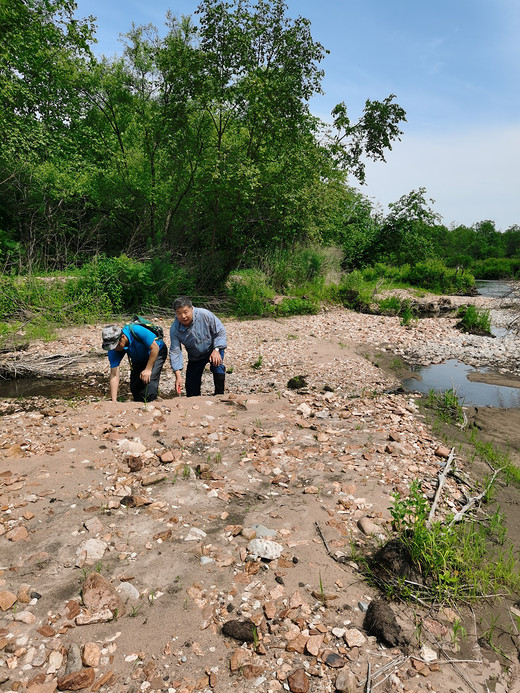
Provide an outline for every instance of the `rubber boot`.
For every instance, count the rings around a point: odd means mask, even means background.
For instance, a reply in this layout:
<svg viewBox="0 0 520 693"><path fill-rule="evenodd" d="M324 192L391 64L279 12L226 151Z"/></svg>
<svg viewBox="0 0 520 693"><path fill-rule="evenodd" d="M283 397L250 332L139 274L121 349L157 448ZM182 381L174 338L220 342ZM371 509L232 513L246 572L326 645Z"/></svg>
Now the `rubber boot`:
<svg viewBox="0 0 520 693"><path fill-rule="evenodd" d="M214 373L213 376L215 390L213 395L220 395L224 394L225 384L225 374L219 373Z"/></svg>

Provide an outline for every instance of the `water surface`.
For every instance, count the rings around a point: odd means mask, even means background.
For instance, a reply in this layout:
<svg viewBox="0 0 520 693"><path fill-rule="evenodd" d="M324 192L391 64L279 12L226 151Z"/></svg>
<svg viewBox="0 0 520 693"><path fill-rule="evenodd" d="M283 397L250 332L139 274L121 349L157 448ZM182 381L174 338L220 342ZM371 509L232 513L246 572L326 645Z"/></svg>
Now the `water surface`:
<svg viewBox="0 0 520 693"><path fill-rule="evenodd" d="M478 372L475 368L455 359L451 359L441 364L433 364L428 366L412 368L422 379L410 378L403 380L403 387L408 390L427 394L432 389L438 392L443 392L449 389L454 389L457 395L466 405L489 406L504 408L520 407L520 388L494 385L468 380L467 375L472 372ZM488 372L492 369L480 369L480 372Z"/></svg>

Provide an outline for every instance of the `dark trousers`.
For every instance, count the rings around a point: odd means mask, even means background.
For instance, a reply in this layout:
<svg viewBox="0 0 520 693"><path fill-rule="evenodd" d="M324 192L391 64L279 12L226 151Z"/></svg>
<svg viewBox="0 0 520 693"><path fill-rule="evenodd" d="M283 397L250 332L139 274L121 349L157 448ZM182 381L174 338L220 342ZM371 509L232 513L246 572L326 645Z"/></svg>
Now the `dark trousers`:
<svg viewBox="0 0 520 693"><path fill-rule="evenodd" d="M209 360L211 352L209 352L204 358L196 360L189 360L186 371L185 387L187 397L196 396L200 396L201 392L201 382L204 369ZM223 362L218 366L210 365L210 370L213 374L214 378L219 376L222 378L225 374L225 367ZM223 361L224 358L225 350L220 348L220 355Z"/></svg>
<svg viewBox="0 0 520 693"><path fill-rule="evenodd" d="M150 402L156 399L158 394L159 382L161 372L168 353L167 347L164 344L160 349L156 360L152 368L152 370L150 382L145 384L140 378L141 372L146 368L147 362L143 363L132 363L130 375L130 388L135 401L144 402Z"/></svg>

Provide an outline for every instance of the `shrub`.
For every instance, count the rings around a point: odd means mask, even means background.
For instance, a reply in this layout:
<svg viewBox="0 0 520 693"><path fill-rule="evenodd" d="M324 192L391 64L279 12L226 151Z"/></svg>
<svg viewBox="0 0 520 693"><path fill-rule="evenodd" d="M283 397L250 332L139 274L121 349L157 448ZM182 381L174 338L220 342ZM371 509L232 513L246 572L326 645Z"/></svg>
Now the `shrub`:
<svg viewBox="0 0 520 693"><path fill-rule="evenodd" d="M381 314L386 315L398 315L401 311L401 300L397 296L393 295L378 301L378 306Z"/></svg>
<svg viewBox="0 0 520 693"><path fill-rule="evenodd" d="M489 310L480 310L471 304L466 306L460 306L457 312L457 317L459 317L460 321L457 326L466 332L477 331L483 332L489 334L491 329L490 312Z"/></svg>
<svg viewBox="0 0 520 693"><path fill-rule="evenodd" d="M295 315L316 314L319 312L319 304L317 300L308 298L284 298L275 308L276 315L283 316Z"/></svg>
<svg viewBox="0 0 520 693"><path fill-rule="evenodd" d="M262 271L255 269L247 269L234 272L229 275L225 288L226 292L232 300L232 312L236 315L241 317L260 316L266 316L274 313L274 306L270 303L274 297L275 293L268 285L266 276Z"/></svg>
<svg viewBox="0 0 520 693"><path fill-rule="evenodd" d="M484 596L500 588L518 589L518 563L511 549L493 549L492 539L502 546L505 536L502 517L496 513L488 523L474 522L467 518L459 523L452 522L449 515L445 523L438 521L429 521L430 508L418 480L411 483L409 498L403 498L397 493L393 494L393 505L390 509L396 538L391 541L400 543L401 554L409 559L410 564L421 577L414 581L396 580L395 574L388 573L382 586L391 595L398 595L403 598L417 598L436 603L463 601Z"/></svg>
<svg viewBox="0 0 520 693"><path fill-rule="evenodd" d="M292 292L306 284L314 285L317 280L319 286L328 278L338 278L341 274L341 252L337 248L316 246L297 246L291 249L277 249L270 252L261 259L260 265L270 286L277 292L283 293L288 291Z"/></svg>

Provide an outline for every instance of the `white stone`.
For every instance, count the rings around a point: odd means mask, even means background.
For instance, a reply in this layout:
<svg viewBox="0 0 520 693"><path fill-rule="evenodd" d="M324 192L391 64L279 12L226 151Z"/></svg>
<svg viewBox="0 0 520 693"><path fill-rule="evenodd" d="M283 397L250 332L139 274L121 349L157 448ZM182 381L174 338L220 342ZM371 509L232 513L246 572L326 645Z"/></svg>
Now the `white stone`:
<svg viewBox="0 0 520 693"><path fill-rule="evenodd" d="M273 560L279 558L283 551L283 547L276 542L263 539L255 538L250 541L248 545L248 551L253 558L262 558L268 560Z"/></svg>
<svg viewBox="0 0 520 693"><path fill-rule="evenodd" d="M138 600L140 596L139 592L134 585L127 581L124 581L119 584L116 589L119 594L125 599Z"/></svg>
<svg viewBox="0 0 520 693"><path fill-rule="evenodd" d="M420 655L421 659L428 663L436 661L438 657L437 653L432 649L424 645L420 651Z"/></svg>
<svg viewBox="0 0 520 693"><path fill-rule="evenodd" d="M355 628L350 628L352 629L347 629L344 635L344 639L346 643L349 647L359 647L363 645L366 641L365 636L359 630Z"/></svg>
<svg viewBox="0 0 520 693"><path fill-rule="evenodd" d="M301 413L305 418L309 417L312 413L312 411L311 407L304 402L298 406L297 411Z"/></svg>
<svg viewBox="0 0 520 693"><path fill-rule="evenodd" d="M106 542L93 538L82 541L76 551L76 567L82 567L85 565L93 565L102 559L108 546Z"/></svg>
<svg viewBox="0 0 520 693"><path fill-rule="evenodd" d="M200 529L195 527L191 527L188 533L184 539L184 541L199 541L206 537L206 533Z"/></svg>
<svg viewBox="0 0 520 693"><path fill-rule="evenodd" d="M14 620L17 621L22 622L26 624L32 624L36 622L36 618L34 614L28 611L22 611L14 614Z"/></svg>
<svg viewBox="0 0 520 693"><path fill-rule="evenodd" d="M47 674L55 673L59 670L63 663L63 655L58 651L55 650L50 653L48 661L49 665L47 669Z"/></svg>

